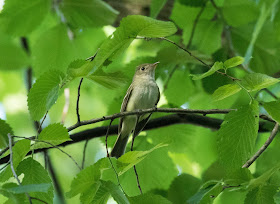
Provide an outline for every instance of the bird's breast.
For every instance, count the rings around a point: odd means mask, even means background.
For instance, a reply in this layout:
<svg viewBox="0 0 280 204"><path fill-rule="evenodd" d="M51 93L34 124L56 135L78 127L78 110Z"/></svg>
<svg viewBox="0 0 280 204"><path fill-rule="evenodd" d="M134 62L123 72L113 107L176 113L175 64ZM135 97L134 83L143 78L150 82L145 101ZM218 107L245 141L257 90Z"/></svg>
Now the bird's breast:
<svg viewBox="0 0 280 204"><path fill-rule="evenodd" d="M158 95L159 93L157 85L155 82L150 82L134 88L130 99L128 103L127 110L128 111L130 111L140 109L145 109L154 107L158 99Z"/></svg>

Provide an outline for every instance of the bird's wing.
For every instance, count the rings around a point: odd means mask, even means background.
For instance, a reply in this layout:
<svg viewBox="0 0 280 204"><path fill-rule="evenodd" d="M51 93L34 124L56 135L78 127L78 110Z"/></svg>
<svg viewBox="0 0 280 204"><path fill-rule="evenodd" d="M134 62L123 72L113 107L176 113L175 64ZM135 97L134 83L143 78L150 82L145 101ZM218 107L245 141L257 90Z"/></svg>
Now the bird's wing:
<svg viewBox="0 0 280 204"><path fill-rule="evenodd" d="M120 112L125 112L127 107L128 102L133 90L132 85L133 84L131 84L127 91L127 92L124 98L122 103ZM123 119L121 116L119 123L118 132L120 133L122 126Z"/></svg>
<svg viewBox="0 0 280 204"><path fill-rule="evenodd" d="M149 120L150 116L151 118L152 113L150 113L146 118L138 122L136 125L133 135L135 137L140 133L145 126ZM155 104L156 107L158 103L160 98L160 91L158 86L157 85L158 91L158 98Z"/></svg>

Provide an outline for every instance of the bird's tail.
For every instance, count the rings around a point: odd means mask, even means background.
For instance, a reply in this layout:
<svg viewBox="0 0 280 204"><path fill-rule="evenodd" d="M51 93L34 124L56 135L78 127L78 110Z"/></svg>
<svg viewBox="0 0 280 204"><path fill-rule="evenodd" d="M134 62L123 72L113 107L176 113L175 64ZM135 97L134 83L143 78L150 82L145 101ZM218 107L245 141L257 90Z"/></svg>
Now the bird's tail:
<svg viewBox="0 0 280 204"><path fill-rule="evenodd" d="M111 156L114 157L118 158L124 154L126 147L127 142L129 137L129 135L125 137L120 134L119 135L116 142L115 143L113 148L111 152Z"/></svg>

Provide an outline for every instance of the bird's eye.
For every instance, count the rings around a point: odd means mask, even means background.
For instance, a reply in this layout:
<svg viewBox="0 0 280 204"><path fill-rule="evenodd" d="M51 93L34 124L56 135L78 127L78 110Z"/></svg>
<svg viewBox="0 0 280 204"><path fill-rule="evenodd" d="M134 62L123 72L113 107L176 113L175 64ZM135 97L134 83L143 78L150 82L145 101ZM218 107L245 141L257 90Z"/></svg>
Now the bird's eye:
<svg viewBox="0 0 280 204"><path fill-rule="evenodd" d="M145 67L141 67L141 70L144 71L145 69Z"/></svg>

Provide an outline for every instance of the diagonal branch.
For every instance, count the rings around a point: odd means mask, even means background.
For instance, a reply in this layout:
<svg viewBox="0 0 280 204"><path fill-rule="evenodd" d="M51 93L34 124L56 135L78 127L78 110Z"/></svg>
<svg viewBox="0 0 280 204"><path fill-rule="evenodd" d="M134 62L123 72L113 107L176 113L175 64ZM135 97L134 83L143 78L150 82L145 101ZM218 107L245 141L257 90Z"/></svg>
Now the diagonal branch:
<svg viewBox="0 0 280 204"><path fill-rule="evenodd" d="M277 133L279 128L279 124L277 123L276 123L271 133L271 134L267 140L261 148L241 167L244 168L249 168L251 164L255 162L258 157L264 152L271 143L275 137Z"/></svg>

